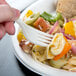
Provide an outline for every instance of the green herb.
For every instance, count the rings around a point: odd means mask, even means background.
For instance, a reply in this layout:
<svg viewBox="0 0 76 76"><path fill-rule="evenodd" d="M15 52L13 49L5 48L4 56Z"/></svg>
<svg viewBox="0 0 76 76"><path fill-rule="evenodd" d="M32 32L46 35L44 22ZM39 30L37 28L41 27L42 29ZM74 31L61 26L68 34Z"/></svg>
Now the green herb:
<svg viewBox="0 0 76 76"><path fill-rule="evenodd" d="M46 12L43 12L40 16L42 17L46 20L50 22L55 22L62 19L62 15L59 13L56 14L56 16L52 16L52 15Z"/></svg>
<svg viewBox="0 0 76 76"><path fill-rule="evenodd" d="M45 20L50 21L50 20L52 16L52 15L46 12L43 12L40 16L44 18Z"/></svg>
<svg viewBox="0 0 76 76"><path fill-rule="evenodd" d="M53 17L49 20L55 22L62 19L62 15L59 13L57 13L56 16L51 16Z"/></svg>

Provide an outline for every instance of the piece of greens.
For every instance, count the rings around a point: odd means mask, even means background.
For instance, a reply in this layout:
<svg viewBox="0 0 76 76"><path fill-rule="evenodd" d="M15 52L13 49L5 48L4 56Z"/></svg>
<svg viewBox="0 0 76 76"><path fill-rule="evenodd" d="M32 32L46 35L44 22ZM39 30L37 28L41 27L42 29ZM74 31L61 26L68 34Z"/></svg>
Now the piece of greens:
<svg viewBox="0 0 76 76"><path fill-rule="evenodd" d="M45 20L50 21L50 20L52 16L52 15L46 12L43 12L40 16L44 18Z"/></svg>
<svg viewBox="0 0 76 76"><path fill-rule="evenodd" d="M56 14L56 16L52 16L52 15L46 12L43 12L40 16L44 18L46 20L50 22L55 22L61 19L62 19L62 15L59 13Z"/></svg>

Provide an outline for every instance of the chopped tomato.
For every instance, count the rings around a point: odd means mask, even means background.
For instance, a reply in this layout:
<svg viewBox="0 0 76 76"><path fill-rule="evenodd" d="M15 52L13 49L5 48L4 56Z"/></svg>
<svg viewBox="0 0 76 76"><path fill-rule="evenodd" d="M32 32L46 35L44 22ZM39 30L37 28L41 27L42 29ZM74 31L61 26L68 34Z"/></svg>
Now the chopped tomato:
<svg viewBox="0 0 76 76"><path fill-rule="evenodd" d="M41 17L40 17L35 21L34 26L34 27L44 32L46 32L48 29L50 25L50 23L46 21Z"/></svg>

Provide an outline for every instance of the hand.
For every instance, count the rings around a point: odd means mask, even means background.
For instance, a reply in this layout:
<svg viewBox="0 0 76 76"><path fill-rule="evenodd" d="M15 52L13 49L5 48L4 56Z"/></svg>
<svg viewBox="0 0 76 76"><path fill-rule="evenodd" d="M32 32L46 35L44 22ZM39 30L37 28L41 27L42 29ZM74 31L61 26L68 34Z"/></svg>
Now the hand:
<svg viewBox="0 0 76 76"><path fill-rule="evenodd" d="M20 14L19 10L15 9L16 8L11 8L6 2L5 0L0 0L0 39L2 39L5 34L8 33L9 35L13 35L15 33L14 22L17 18L18 20L18 18L20 15Z"/></svg>

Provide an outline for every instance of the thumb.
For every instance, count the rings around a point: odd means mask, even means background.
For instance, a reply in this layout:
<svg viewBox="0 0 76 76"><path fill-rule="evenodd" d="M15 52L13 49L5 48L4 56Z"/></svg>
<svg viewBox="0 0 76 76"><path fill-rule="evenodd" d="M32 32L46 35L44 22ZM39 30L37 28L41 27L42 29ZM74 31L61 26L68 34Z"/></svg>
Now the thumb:
<svg viewBox="0 0 76 76"><path fill-rule="evenodd" d="M0 5L0 22L3 23L1 22L11 21L15 21L20 15L20 14L19 10L12 8L5 4L1 4L3 5Z"/></svg>

